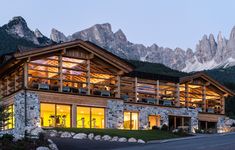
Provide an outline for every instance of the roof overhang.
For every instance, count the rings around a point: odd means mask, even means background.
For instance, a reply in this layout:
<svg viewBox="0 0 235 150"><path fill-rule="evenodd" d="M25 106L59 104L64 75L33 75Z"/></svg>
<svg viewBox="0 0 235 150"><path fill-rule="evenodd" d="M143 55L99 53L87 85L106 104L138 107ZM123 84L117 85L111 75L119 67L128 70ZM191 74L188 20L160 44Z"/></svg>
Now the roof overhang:
<svg viewBox="0 0 235 150"><path fill-rule="evenodd" d="M59 44L48 46L43 48L39 48L28 51L22 52L18 52L14 54L14 56L15 60L19 60L28 59L42 55L64 51L67 49L74 47L80 47L93 54L103 60L113 65L121 70L125 73L131 72L134 68L131 64L125 61L117 56L98 46L90 42L86 41L78 40L74 40L76 41L67 42Z"/></svg>
<svg viewBox="0 0 235 150"><path fill-rule="evenodd" d="M223 85L221 84L217 81L213 79L213 78L202 72L199 72L192 75L188 76L187 76L180 78L180 83L185 83L193 80L197 78L202 78L207 81L211 84L215 85L218 88L222 91L226 93L230 96L235 96L235 93Z"/></svg>

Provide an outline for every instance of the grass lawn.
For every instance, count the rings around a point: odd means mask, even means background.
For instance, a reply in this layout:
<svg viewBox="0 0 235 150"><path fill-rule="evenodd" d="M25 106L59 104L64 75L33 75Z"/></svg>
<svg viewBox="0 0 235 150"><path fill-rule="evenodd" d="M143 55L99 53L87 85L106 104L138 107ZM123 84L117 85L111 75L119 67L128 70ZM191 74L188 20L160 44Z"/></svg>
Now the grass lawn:
<svg viewBox="0 0 235 150"><path fill-rule="evenodd" d="M128 138L133 137L137 139L141 139L145 141L155 140L159 140L175 138L187 136L190 136L186 134L182 135L174 134L168 131L154 130L129 130L111 129L93 129L75 128L54 128L55 130L60 131L65 131L79 133L84 133L88 134L89 133L93 133L96 135L106 135L122 137Z"/></svg>

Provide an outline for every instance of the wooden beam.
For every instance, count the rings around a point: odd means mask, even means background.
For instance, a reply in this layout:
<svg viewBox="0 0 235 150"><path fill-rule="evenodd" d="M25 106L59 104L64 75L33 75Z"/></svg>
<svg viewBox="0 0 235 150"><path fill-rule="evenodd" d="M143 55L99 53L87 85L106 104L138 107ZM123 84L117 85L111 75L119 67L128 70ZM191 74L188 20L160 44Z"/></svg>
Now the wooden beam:
<svg viewBox="0 0 235 150"><path fill-rule="evenodd" d="M225 114L225 97L223 96L221 96L221 112L219 113L224 114Z"/></svg>
<svg viewBox="0 0 235 150"><path fill-rule="evenodd" d="M188 99L189 95L188 97L189 91L188 83L185 83L185 105L187 109L188 107Z"/></svg>
<svg viewBox="0 0 235 150"><path fill-rule="evenodd" d="M202 87L202 94L203 108L203 112L206 112L207 107L206 96L206 87L204 84Z"/></svg>
<svg viewBox="0 0 235 150"><path fill-rule="evenodd" d="M59 67L59 92L62 92L63 90L63 73L62 69L64 69L62 67L63 63L62 59L62 55L63 54L59 55L59 60L58 58L59 63L58 61Z"/></svg>
<svg viewBox="0 0 235 150"><path fill-rule="evenodd" d="M178 128L177 127L176 122L177 124L177 122L176 118L177 120L176 116L172 116L174 117L174 129Z"/></svg>
<svg viewBox="0 0 235 150"><path fill-rule="evenodd" d="M180 94L179 83L177 83L176 86L176 101L175 106L180 106Z"/></svg>
<svg viewBox="0 0 235 150"><path fill-rule="evenodd" d="M86 94L90 95L91 93L90 94L91 87L89 86L91 85L90 82L91 71L90 73L91 69L91 66L90 68L91 64L89 58L87 61L87 79L86 77L87 81L86 80L87 83L88 93Z"/></svg>
<svg viewBox="0 0 235 150"><path fill-rule="evenodd" d="M182 126L184 126L184 117L182 117L181 127Z"/></svg>
<svg viewBox="0 0 235 150"><path fill-rule="evenodd" d="M121 88L120 90L120 76L119 75L115 78L117 78L117 92L115 97L118 98L120 98L120 94L121 96L120 92Z"/></svg>
<svg viewBox="0 0 235 150"><path fill-rule="evenodd" d="M137 102L138 98L137 92L138 94L138 81L136 76L135 78L134 86L135 88L135 102Z"/></svg>
<svg viewBox="0 0 235 150"><path fill-rule="evenodd" d="M24 65L24 88L28 88L28 62L25 62Z"/></svg>
<svg viewBox="0 0 235 150"><path fill-rule="evenodd" d="M159 81L158 79L156 85L157 83L156 87L157 85L156 89L157 89L156 93L157 97L157 101L156 104L159 105L160 95L160 89L159 85Z"/></svg>

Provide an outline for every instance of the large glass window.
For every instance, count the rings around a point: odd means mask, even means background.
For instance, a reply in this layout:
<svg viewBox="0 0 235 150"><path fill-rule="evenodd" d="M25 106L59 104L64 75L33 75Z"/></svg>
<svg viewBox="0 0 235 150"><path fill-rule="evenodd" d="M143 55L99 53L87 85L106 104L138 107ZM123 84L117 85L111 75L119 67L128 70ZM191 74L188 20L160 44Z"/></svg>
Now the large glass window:
<svg viewBox="0 0 235 150"><path fill-rule="evenodd" d="M88 107L77 107L77 127L80 128L90 128L90 117L91 113L90 112L90 108Z"/></svg>
<svg viewBox="0 0 235 150"><path fill-rule="evenodd" d="M149 127L151 130L153 126L161 127L160 126L160 115L150 115L148 119L149 119Z"/></svg>
<svg viewBox="0 0 235 150"><path fill-rule="evenodd" d="M86 107L77 107L77 127L80 128L104 128L105 120L104 122L105 117L104 112L104 108L100 108Z"/></svg>
<svg viewBox="0 0 235 150"><path fill-rule="evenodd" d="M41 103L41 109L40 113L41 119L40 117L41 122L41 126L48 127L70 127L71 125L71 106L67 105L49 104L45 103Z"/></svg>
<svg viewBox="0 0 235 150"><path fill-rule="evenodd" d="M134 112L124 112L124 129L133 130L138 130L138 126L139 122L138 117L138 113Z"/></svg>

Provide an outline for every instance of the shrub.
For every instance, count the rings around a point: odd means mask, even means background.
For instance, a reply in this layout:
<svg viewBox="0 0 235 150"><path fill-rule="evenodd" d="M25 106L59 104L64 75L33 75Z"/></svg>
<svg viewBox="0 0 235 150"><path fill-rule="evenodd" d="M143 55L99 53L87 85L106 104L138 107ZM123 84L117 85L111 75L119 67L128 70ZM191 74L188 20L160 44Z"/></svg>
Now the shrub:
<svg viewBox="0 0 235 150"><path fill-rule="evenodd" d="M42 141L46 141L46 138L44 133L42 132L41 131L38 135L39 137L39 141L44 142Z"/></svg>
<svg viewBox="0 0 235 150"><path fill-rule="evenodd" d="M181 128L177 130L178 131L174 133L174 134L182 136L184 136L188 135L187 131Z"/></svg>
<svg viewBox="0 0 235 150"><path fill-rule="evenodd" d="M168 131L168 126L169 125L163 124L161 128L162 131Z"/></svg>
<svg viewBox="0 0 235 150"><path fill-rule="evenodd" d="M159 130L161 129L157 126L153 126L152 129L153 130Z"/></svg>
<svg viewBox="0 0 235 150"><path fill-rule="evenodd" d="M12 134L3 134L3 136L1 138L2 140L7 141L13 141L14 137Z"/></svg>

